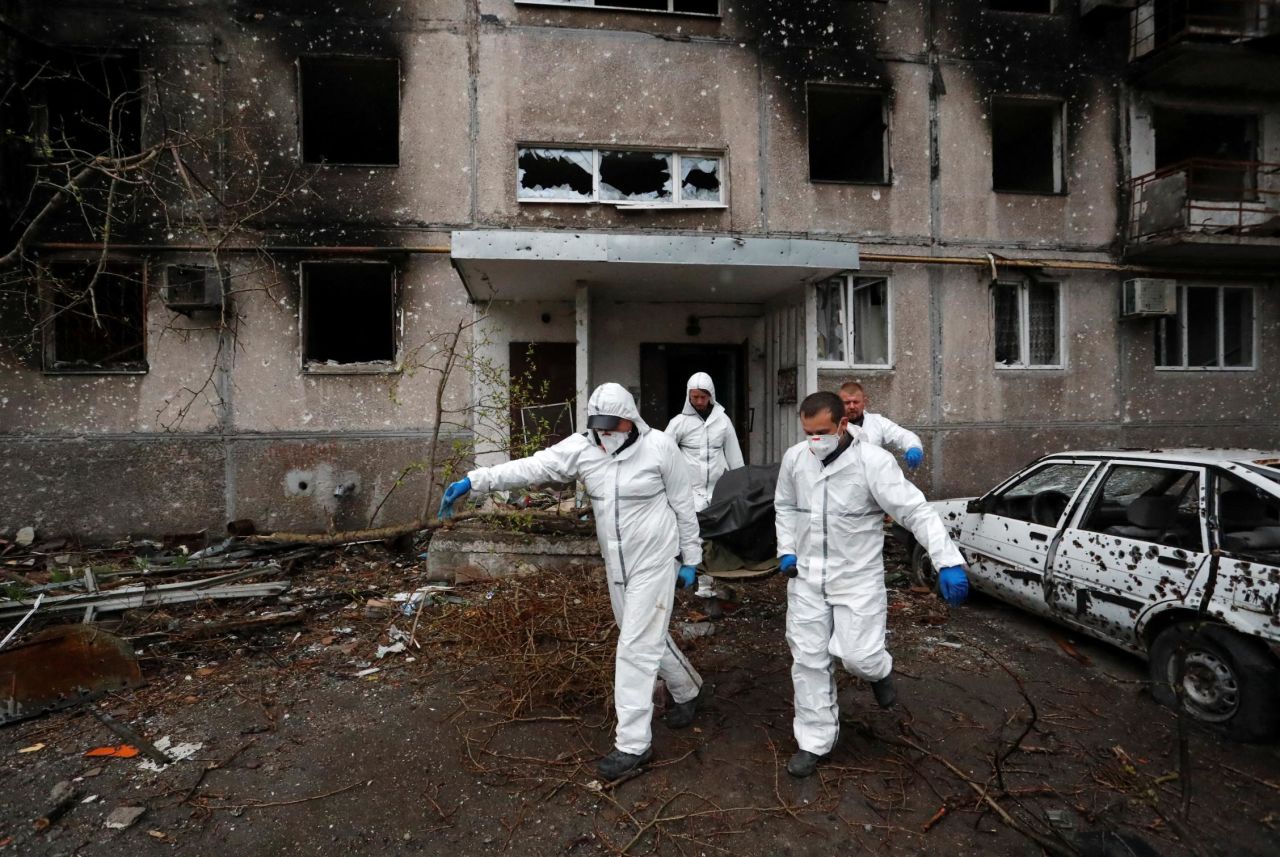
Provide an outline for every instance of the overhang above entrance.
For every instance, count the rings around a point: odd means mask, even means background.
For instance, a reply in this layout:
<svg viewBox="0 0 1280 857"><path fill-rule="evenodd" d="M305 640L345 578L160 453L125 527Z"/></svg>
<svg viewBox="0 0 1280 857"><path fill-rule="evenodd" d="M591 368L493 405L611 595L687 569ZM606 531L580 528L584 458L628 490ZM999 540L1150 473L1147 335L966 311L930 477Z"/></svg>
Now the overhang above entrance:
<svg viewBox="0 0 1280 857"><path fill-rule="evenodd" d="M577 284L588 284L593 295L651 301L764 302L798 285L859 268L858 244L851 242L782 238L504 230L454 230L451 242L451 258L473 300L573 300Z"/></svg>

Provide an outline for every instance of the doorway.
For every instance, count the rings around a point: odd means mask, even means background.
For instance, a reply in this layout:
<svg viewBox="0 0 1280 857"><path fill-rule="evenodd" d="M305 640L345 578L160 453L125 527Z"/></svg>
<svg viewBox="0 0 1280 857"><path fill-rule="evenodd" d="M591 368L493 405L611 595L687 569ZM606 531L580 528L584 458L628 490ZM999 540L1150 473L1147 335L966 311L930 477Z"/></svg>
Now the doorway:
<svg viewBox="0 0 1280 857"><path fill-rule="evenodd" d="M751 414L749 409L746 358L746 342L738 344L641 343L641 416L653 427L663 429L673 416L681 412L687 395L686 384L690 375L700 371L708 373L715 384L717 402L723 406L734 425L744 457L748 457Z"/></svg>
<svg viewBox="0 0 1280 857"><path fill-rule="evenodd" d="M571 342L510 342L509 357L511 449L512 458L520 457L560 441L572 433L576 402L576 345Z"/></svg>

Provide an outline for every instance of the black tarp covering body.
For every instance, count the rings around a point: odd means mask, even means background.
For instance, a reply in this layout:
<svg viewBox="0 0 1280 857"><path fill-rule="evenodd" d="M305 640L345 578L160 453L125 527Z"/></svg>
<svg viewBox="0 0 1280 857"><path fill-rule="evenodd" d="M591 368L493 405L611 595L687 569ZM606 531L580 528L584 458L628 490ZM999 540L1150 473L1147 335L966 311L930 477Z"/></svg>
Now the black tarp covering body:
<svg viewBox="0 0 1280 857"><path fill-rule="evenodd" d="M776 554L774 496L780 465L776 463L765 465L751 465L728 471L716 483L710 504L698 514L701 539L715 541L746 561L759 562L774 558Z"/></svg>

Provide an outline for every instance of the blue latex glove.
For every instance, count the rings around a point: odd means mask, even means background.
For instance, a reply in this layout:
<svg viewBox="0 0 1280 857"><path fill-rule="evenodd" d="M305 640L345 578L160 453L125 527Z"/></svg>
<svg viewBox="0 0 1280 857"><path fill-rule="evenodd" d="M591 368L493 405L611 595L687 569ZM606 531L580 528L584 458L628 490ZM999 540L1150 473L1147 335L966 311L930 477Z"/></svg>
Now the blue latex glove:
<svg viewBox="0 0 1280 857"><path fill-rule="evenodd" d="M780 573L789 578L794 578L798 575L796 555L791 554L787 554L780 557L778 569Z"/></svg>
<svg viewBox="0 0 1280 857"><path fill-rule="evenodd" d="M441 521L453 516L453 503L472 489L472 484L468 476L464 478L449 485L445 491L441 501L438 517Z"/></svg>
<svg viewBox="0 0 1280 857"><path fill-rule="evenodd" d="M695 585L697 579L697 575L695 567L690 565L682 565L677 573L676 584L676 588L686 588Z"/></svg>
<svg viewBox="0 0 1280 857"><path fill-rule="evenodd" d="M904 458L909 470L913 471L917 469L922 462L924 457L923 450L918 447L911 447L904 454Z"/></svg>
<svg viewBox="0 0 1280 857"><path fill-rule="evenodd" d="M967 596L969 588L968 579L962 566L952 566L941 569L938 576L938 587L940 593L950 606L959 606Z"/></svg>

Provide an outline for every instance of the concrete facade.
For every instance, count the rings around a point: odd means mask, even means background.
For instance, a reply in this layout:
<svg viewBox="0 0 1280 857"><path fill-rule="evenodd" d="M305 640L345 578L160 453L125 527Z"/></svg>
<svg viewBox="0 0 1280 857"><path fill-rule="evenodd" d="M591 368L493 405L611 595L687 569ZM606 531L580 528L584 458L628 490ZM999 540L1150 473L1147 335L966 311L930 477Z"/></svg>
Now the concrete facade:
<svg viewBox="0 0 1280 857"><path fill-rule="evenodd" d="M158 289L164 265L209 259L210 227L229 215L215 203L142 203L108 246L111 258L147 264L145 373L57 374L23 336L10 299L0 360L0 535L31 523L44 533L96 537L210 530L250 517L261 530L347 528L409 520L421 510L430 440L438 437L437 471L476 430L474 410L501 399L488 385L508 371L510 342L574 343L576 390L614 379L643 395L645 345L739 347L750 460L773 461L798 434L785 378L794 376L798 395L856 378L867 386L872 408L922 434L927 461L914 479L934 499L983 491L1034 456L1071 447L1215 444L1280 449L1280 295L1275 286L1280 237L1189 231L1139 243L1130 232L1131 181L1160 167L1151 116L1158 105L1209 112L1233 109L1257 117L1256 162L1280 162L1280 94L1257 82L1259 61L1280 81L1280 59L1233 44L1251 76L1169 86L1161 82L1197 56L1131 55L1143 11L1061 0L1052 14L1004 13L968 0L785 3L780 0L723 1L717 17L502 0L428 0L249 6L234 0L14 3L4 17L9 72L56 47L137 47L145 100L144 147L174 129L211 141L204 176L224 199L253 199L261 187L290 189L251 221L214 232L231 278L232 318L171 312ZM828 365L817 360L813 275L695 265L677 257L643 272L607 265L583 277L550 261L489 267L483 284L449 256L453 233L473 231L819 239L858 249L857 276L888 278L892 350L884 367ZM609 204L518 200L517 146L715 153L721 159L723 207L629 209ZM302 163L299 59L329 56L379 57L399 61L399 163L375 167ZM1156 368L1155 321L1120 319L1121 283L1139 276L1253 288L1253 365L1232 370ZM378 366L305 366L300 322L303 263L388 262L394 270L395 359ZM810 181L808 83L845 84L883 95L888 129L883 183ZM1053 192L993 191L993 111L1011 98L1062 105L1055 158L1061 187ZM1058 284L1060 357L1052 369L996 365L993 282ZM102 242L72 216L42 231L26 254L40 263L94 258ZM440 352L455 332L487 370L454 372L440 390ZM1259 205L1274 205L1263 169Z"/></svg>

